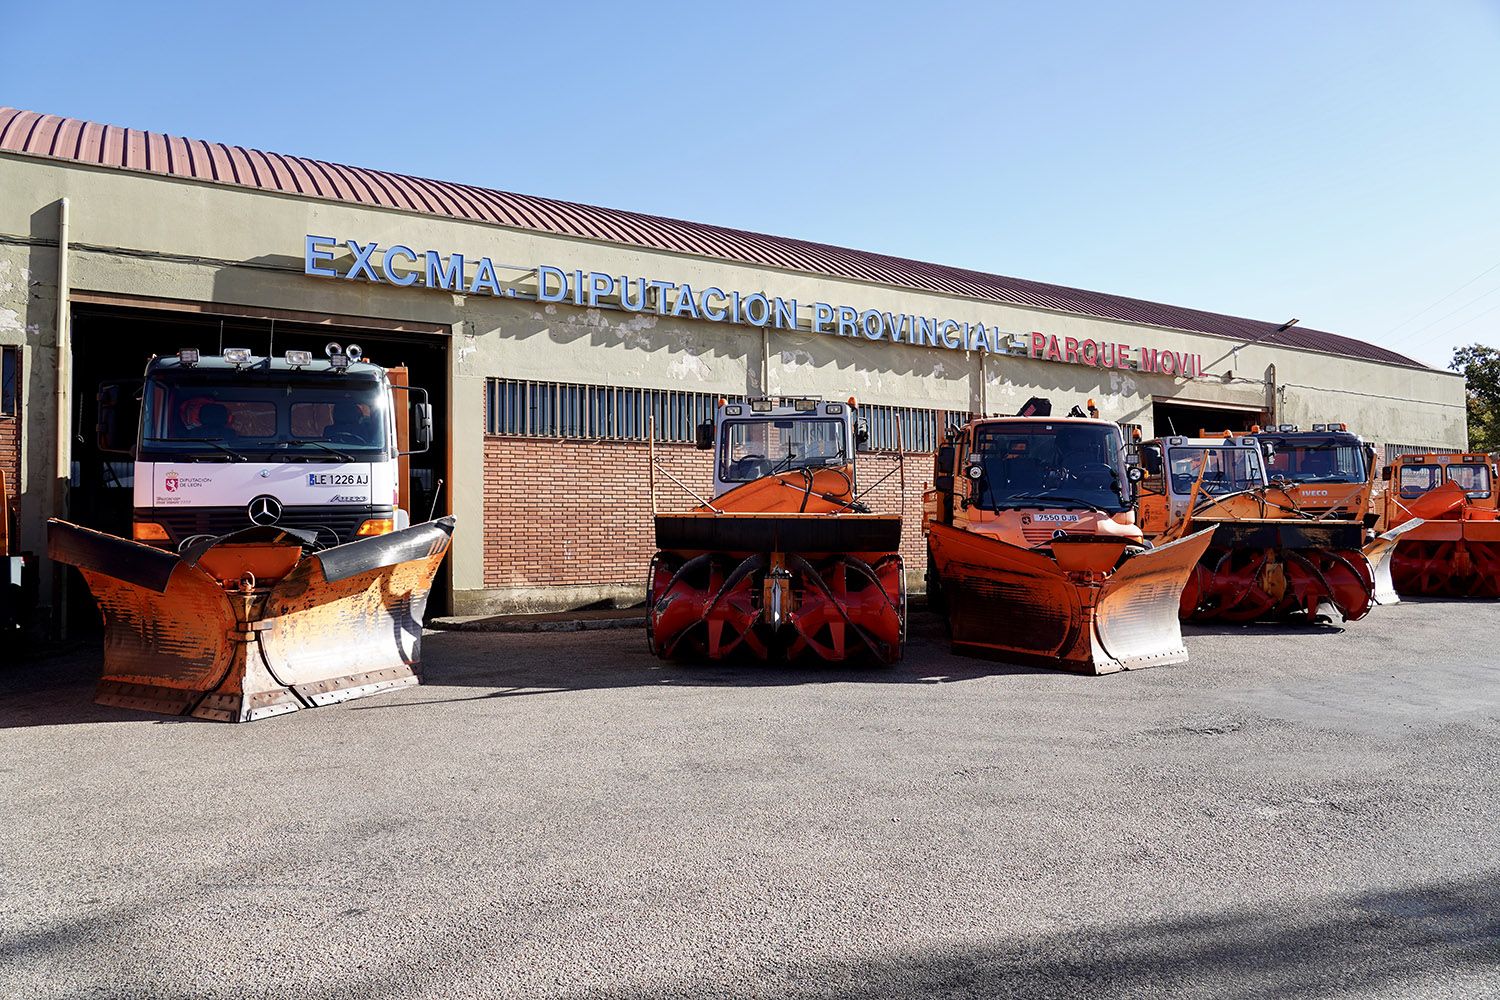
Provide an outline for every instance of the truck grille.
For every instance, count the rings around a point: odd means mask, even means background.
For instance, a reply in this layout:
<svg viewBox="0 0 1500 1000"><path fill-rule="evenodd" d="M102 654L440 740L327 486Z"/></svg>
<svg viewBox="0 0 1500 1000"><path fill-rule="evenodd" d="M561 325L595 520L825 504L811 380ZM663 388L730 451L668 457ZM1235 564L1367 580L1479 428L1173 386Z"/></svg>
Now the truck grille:
<svg viewBox="0 0 1500 1000"><path fill-rule="evenodd" d="M1023 537L1028 544L1033 545L1050 542L1059 526L1052 524L1037 525L1033 524L1024 526L1022 530Z"/></svg>
<svg viewBox="0 0 1500 1000"><path fill-rule="evenodd" d="M162 525L171 537L172 548L176 548L185 540L196 535L218 536L253 526L244 507L204 507L136 510L136 520L153 521ZM393 516L392 508L377 508L360 505L343 507L303 506L286 506L276 526L317 531L320 545L333 545L352 540L360 525L368 518Z"/></svg>

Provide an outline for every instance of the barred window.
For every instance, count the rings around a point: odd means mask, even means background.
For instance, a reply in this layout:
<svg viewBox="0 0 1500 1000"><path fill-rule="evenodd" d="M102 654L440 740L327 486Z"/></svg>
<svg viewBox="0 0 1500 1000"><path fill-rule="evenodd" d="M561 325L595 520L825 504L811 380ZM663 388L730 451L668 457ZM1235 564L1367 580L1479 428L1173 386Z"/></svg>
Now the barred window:
<svg viewBox="0 0 1500 1000"><path fill-rule="evenodd" d="M16 414L18 407L20 370L19 359L19 347L7 346L0 349L0 415L11 416Z"/></svg>
<svg viewBox="0 0 1500 1000"><path fill-rule="evenodd" d="M646 440L650 417L655 416L655 438L661 442L693 442L698 424L713 419L720 395L677 390L646 389L507 379L489 379L486 394L486 431L491 434L513 436L586 439Z"/></svg>
<svg viewBox="0 0 1500 1000"><path fill-rule="evenodd" d="M486 432L506 436L645 441L649 417L655 416L657 442L694 442L698 424L713 420L719 400L742 401L745 397L666 389L646 389L509 379L488 379L486 390ZM899 417L905 451L921 453L934 451L945 426L963 424L969 417L963 412L861 404L858 413L869 429L868 450L893 451L897 448L896 422Z"/></svg>
<svg viewBox="0 0 1500 1000"><path fill-rule="evenodd" d="M1385 443L1384 448L1384 464L1391 464L1398 456L1412 454L1437 453L1444 453L1457 450L1450 447Z"/></svg>
<svg viewBox="0 0 1500 1000"><path fill-rule="evenodd" d="M934 451L938 441L941 415L944 411L913 408L862 404L858 410L859 418L865 421L869 435L866 448L876 451L896 451L899 445L908 453L924 453ZM897 423L898 418L901 425L898 443Z"/></svg>

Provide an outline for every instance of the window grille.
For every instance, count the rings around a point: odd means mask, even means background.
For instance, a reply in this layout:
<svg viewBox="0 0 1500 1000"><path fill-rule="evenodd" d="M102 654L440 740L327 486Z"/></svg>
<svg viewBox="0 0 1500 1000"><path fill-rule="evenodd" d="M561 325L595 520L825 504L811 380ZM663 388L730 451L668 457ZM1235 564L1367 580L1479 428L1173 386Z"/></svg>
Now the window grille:
<svg viewBox="0 0 1500 1000"><path fill-rule="evenodd" d="M654 414L656 439L661 442L694 442L698 424L712 420L720 395L679 390L647 389L522 380L489 379L486 394L486 431L491 434L510 436L586 439L646 440L649 420Z"/></svg>
<svg viewBox="0 0 1500 1000"><path fill-rule="evenodd" d="M528 380L489 379L486 388L486 433L506 436L637 441L645 441L649 416L656 415L656 441L692 443L699 423L713 421L719 400L741 401L744 397L678 390L630 388ZM905 451L921 453L934 451L944 424L961 424L968 418L966 413L905 407L861 405L857 416L867 423L870 450L893 451L897 448L896 419L900 417Z"/></svg>
<svg viewBox="0 0 1500 1000"><path fill-rule="evenodd" d="M908 453L927 453L935 450L939 434L940 414L944 411L879 405L860 405L857 417L865 421L869 436L866 448L873 451L895 451L898 447L897 420L901 422L900 444Z"/></svg>
<svg viewBox="0 0 1500 1000"><path fill-rule="evenodd" d="M1431 453L1444 453L1458 451L1449 447L1399 444L1385 443L1384 447L1384 463L1389 464L1401 455Z"/></svg>

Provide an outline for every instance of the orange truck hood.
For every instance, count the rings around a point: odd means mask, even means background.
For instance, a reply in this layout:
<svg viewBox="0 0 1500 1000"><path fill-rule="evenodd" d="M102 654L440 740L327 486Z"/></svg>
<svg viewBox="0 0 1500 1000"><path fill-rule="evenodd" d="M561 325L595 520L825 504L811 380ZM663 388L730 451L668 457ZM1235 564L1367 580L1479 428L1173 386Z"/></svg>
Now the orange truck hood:
<svg viewBox="0 0 1500 1000"><path fill-rule="evenodd" d="M1030 548L1045 544L1060 532L1067 535L1093 535L1115 537L1138 543L1143 537L1132 510L1111 515L1090 510L1032 509L1006 510L995 512L976 509L969 510L964 519L955 518L955 526L1023 548Z"/></svg>

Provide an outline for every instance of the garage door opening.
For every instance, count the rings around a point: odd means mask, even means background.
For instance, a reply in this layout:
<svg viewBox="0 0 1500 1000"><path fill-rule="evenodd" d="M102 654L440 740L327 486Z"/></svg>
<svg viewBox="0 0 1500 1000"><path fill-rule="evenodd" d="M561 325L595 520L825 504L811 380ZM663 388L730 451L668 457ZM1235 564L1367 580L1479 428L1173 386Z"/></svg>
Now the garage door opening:
<svg viewBox="0 0 1500 1000"><path fill-rule="evenodd" d="M224 348L248 348L255 356L281 355L288 350L307 350L322 359L327 342L359 343L367 360L386 367L407 366L410 384L428 390L434 417L433 445L426 453L410 456L412 521L448 512L447 490L449 445L447 337L278 320L260 319L122 307L78 305L73 310L72 457L67 518L77 524L122 537L130 537L133 505L134 465L128 456L99 451L94 430L98 420L97 391L101 382L140 377L152 355L172 355L184 348L198 348L204 356L221 354ZM66 600L70 632L97 628L98 616L82 578L70 569ZM445 568L433 592L430 614L444 613L449 589Z"/></svg>
<svg viewBox="0 0 1500 1000"><path fill-rule="evenodd" d="M1237 433L1249 432L1253 426L1264 424L1264 411L1217 406L1206 404L1154 402L1153 407L1153 425L1157 436L1179 435L1193 437L1202 435L1217 436L1226 430Z"/></svg>

